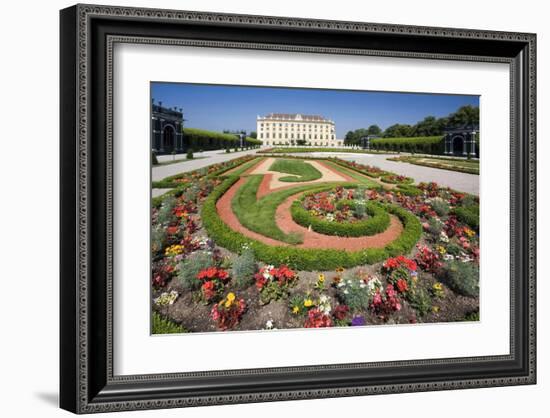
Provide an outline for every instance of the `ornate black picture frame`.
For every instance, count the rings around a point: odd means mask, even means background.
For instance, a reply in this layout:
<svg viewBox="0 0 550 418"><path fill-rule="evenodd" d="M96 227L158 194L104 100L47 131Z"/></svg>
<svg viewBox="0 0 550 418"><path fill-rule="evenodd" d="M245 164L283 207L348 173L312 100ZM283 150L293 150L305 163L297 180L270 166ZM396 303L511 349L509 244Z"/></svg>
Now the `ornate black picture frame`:
<svg viewBox="0 0 550 418"><path fill-rule="evenodd" d="M529 384L536 383L535 272L535 217L536 63L534 34L272 17L83 5L77 5L61 11L60 43L61 51L60 125L61 129L61 319L61 368L60 407L76 413L84 413L313 398ZM113 46L118 42L181 45L249 49L492 62L507 63L510 67L511 111L509 123L511 128L510 277L511 312L510 355L502 356L330 365L206 372L117 376L113 374L113 214L113 157L112 68Z"/></svg>

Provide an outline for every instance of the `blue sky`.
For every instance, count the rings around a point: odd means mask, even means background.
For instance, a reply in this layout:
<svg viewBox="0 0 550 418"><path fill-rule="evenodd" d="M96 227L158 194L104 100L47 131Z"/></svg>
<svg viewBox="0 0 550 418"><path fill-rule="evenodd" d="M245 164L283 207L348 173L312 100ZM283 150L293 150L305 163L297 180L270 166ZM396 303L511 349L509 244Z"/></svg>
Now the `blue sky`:
<svg viewBox="0 0 550 418"><path fill-rule="evenodd" d="M213 85L197 84L152 82L151 93L156 103L162 100L163 106L174 107L183 107L185 126L216 131L228 130L256 131L256 116L271 113L286 113L319 114L335 121L337 138L343 138L347 131L367 127L372 124L377 124L383 129L395 123L413 124L430 115L438 117L445 116L466 104L479 106L479 96L408 93L394 93L362 91L309 89Z"/></svg>

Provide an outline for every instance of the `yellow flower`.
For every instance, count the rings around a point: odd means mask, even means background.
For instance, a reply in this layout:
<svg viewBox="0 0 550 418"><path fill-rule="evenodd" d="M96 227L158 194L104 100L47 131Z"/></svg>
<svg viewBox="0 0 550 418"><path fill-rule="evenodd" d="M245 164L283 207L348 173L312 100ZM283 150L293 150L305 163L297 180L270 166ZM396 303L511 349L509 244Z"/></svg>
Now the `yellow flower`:
<svg viewBox="0 0 550 418"><path fill-rule="evenodd" d="M175 244L166 248L165 253L166 256L174 256L183 253L184 249L183 245Z"/></svg>
<svg viewBox="0 0 550 418"><path fill-rule="evenodd" d="M304 306L307 307L311 307L313 305L313 301L311 299L308 299L304 300Z"/></svg>
<svg viewBox="0 0 550 418"><path fill-rule="evenodd" d="M325 279L325 275L323 274L319 274L318 276L318 280L320 283L324 283Z"/></svg>
<svg viewBox="0 0 550 418"><path fill-rule="evenodd" d="M473 237L475 235L475 231L472 230L472 229L465 227L464 232L469 237Z"/></svg>
<svg viewBox="0 0 550 418"><path fill-rule="evenodd" d="M446 249L442 246L437 246L436 248L438 252L442 255L446 254Z"/></svg>
<svg viewBox="0 0 550 418"><path fill-rule="evenodd" d="M225 307L228 308L231 306L235 299L235 294L232 292L230 292L227 296L226 298Z"/></svg>
<svg viewBox="0 0 550 418"><path fill-rule="evenodd" d="M439 312L440 308L437 306L433 306L432 309L433 312L435 313Z"/></svg>
<svg viewBox="0 0 550 418"><path fill-rule="evenodd" d="M442 290L442 283L438 282L434 284L433 287L436 290Z"/></svg>
<svg viewBox="0 0 550 418"><path fill-rule="evenodd" d="M292 311L294 314L298 314L300 310L301 309L297 306L294 306L292 310Z"/></svg>

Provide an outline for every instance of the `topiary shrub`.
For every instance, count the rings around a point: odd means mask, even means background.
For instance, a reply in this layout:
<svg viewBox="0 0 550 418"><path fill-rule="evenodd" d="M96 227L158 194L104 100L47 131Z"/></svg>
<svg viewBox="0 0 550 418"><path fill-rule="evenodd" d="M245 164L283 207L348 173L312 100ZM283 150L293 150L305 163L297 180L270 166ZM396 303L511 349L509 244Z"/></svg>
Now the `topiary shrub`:
<svg viewBox="0 0 550 418"><path fill-rule="evenodd" d="M211 255L205 252L196 252L180 263L179 269L178 278L183 288L190 290L196 290L200 288L201 282L197 278L197 276L200 271L212 266L214 263Z"/></svg>
<svg viewBox="0 0 550 418"><path fill-rule="evenodd" d="M479 268L477 264L469 262L455 261L454 260L447 263L444 267L443 274L444 272L444 280L449 287L456 292L465 296L477 297L479 294Z"/></svg>
<svg viewBox="0 0 550 418"><path fill-rule="evenodd" d="M191 148L190 147L187 151L186 158L188 159L192 159L194 158L193 149Z"/></svg>
<svg viewBox="0 0 550 418"><path fill-rule="evenodd" d="M232 280L236 287L242 289L246 288L254 283L254 275L257 270L257 264L254 255L254 253L251 249L247 248L233 261L232 272Z"/></svg>

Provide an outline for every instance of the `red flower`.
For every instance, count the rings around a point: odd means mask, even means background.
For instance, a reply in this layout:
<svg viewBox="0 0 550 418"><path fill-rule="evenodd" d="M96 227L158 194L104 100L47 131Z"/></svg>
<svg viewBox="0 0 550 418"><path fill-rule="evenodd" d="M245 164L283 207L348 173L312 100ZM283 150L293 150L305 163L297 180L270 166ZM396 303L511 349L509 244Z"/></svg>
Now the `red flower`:
<svg viewBox="0 0 550 418"><path fill-rule="evenodd" d="M214 282L215 281L207 281L202 284L201 289L203 295L205 300L209 301L216 296L217 292L216 286Z"/></svg>
<svg viewBox="0 0 550 418"><path fill-rule="evenodd" d="M313 328L330 327L333 325L330 316L323 313L317 308L308 310L308 316L304 324L304 328Z"/></svg>
<svg viewBox="0 0 550 418"><path fill-rule="evenodd" d="M197 279L202 280L217 280L224 281L228 280L229 276L228 272L222 269L215 267L210 267L200 271L197 275Z"/></svg>
<svg viewBox="0 0 550 418"><path fill-rule="evenodd" d="M404 293L404 292L408 291L408 284L406 280L402 279L398 279L397 284L397 288L400 293Z"/></svg>
<svg viewBox="0 0 550 418"><path fill-rule="evenodd" d="M174 235L178 233L179 227L177 226L168 226L166 229L166 233L169 235Z"/></svg>
<svg viewBox="0 0 550 418"><path fill-rule="evenodd" d="M333 314L334 318L338 319L339 320L344 320L347 316L349 312L349 307L346 305L339 305L335 307Z"/></svg>

